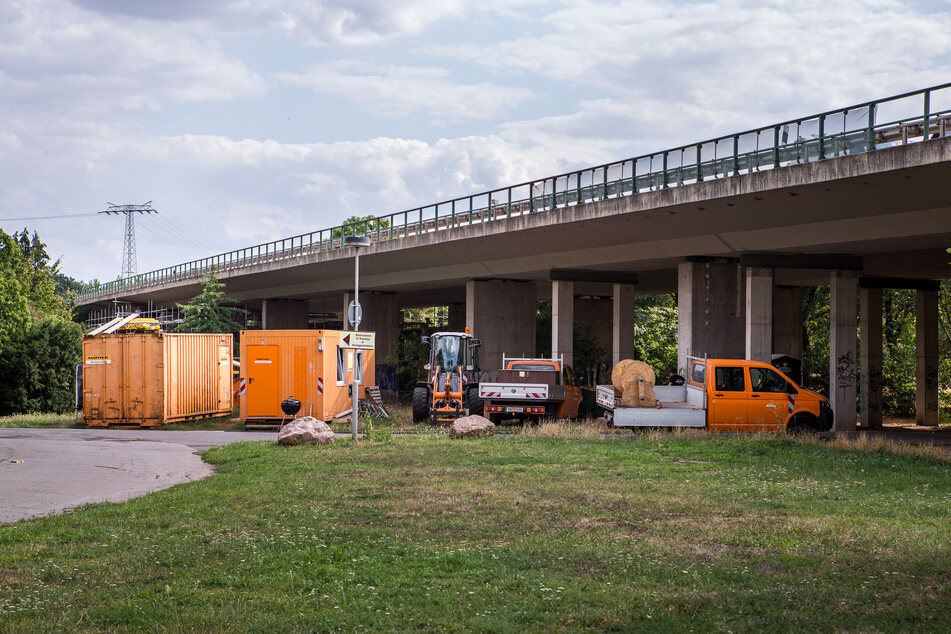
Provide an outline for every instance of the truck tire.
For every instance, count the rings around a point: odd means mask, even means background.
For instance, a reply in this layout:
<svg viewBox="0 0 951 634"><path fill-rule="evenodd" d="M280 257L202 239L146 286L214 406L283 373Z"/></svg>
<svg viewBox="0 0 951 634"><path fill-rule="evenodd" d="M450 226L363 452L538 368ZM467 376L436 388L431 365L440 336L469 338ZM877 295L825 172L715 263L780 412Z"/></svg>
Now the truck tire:
<svg viewBox="0 0 951 634"><path fill-rule="evenodd" d="M484 412L484 405L483 401L479 396L479 390L477 386L471 386L467 392L467 401L469 413L471 415L477 415L482 416Z"/></svg>
<svg viewBox="0 0 951 634"><path fill-rule="evenodd" d="M819 422L817 418L809 414L804 414L800 413L793 416L788 422L786 426L786 433L793 435L811 433L817 433L819 430Z"/></svg>
<svg viewBox="0 0 951 634"><path fill-rule="evenodd" d="M413 422L416 423L426 421L430 418L431 399L429 390L424 387L416 387L413 392L412 408L413 416Z"/></svg>
<svg viewBox="0 0 951 634"><path fill-rule="evenodd" d="M489 413L488 418L493 424L498 425L502 422L502 417L501 413Z"/></svg>

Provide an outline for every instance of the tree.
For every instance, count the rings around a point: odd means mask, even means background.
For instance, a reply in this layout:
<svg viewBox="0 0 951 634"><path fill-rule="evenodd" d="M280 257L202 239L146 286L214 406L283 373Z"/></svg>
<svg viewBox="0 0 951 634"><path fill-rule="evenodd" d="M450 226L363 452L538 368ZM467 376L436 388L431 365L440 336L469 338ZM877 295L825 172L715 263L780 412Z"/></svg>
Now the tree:
<svg viewBox="0 0 951 634"><path fill-rule="evenodd" d="M11 236L0 229L0 414L46 411L65 412L72 408L74 396L74 370L81 359L82 333L78 324L70 322L71 304L56 292L56 278L59 274L58 262L50 264L46 248L35 231L32 235L25 229Z"/></svg>
<svg viewBox="0 0 951 634"><path fill-rule="evenodd" d="M0 352L0 416L17 413L46 412L66 413L74 409L75 389L75 368L82 360L82 332L80 324L57 317L52 317L29 324L6 343Z"/></svg>
<svg viewBox="0 0 951 634"><path fill-rule="evenodd" d="M659 377L666 377L668 370L677 368L678 358L678 309L676 292L667 294L637 296L635 300L635 310L633 340L634 355L635 359L648 363Z"/></svg>
<svg viewBox="0 0 951 634"><path fill-rule="evenodd" d="M183 321L175 328L175 332L208 333L236 333L242 328L242 324L237 320L244 320L248 311L239 307L237 301L226 297L223 291L224 285L211 271L202 285L202 292L187 303L178 305L184 314Z"/></svg>
<svg viewBox="0 0 951 634"><path fill-rule="evenodd" d="M341 226L332 230L332 238L338 238L348 236L366 235L381 229L388 229L390 225L389 220L378 218L372 214L364 217L352 216L346 219Z"/></svg>

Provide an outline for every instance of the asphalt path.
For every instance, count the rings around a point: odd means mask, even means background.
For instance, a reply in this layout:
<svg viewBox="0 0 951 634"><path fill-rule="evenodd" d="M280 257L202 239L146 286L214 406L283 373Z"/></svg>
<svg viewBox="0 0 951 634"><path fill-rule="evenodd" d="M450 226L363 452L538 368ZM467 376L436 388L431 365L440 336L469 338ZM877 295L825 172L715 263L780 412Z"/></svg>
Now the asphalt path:
<svg viewBox="0 0 951 634"><path fill-rule="evenodd" d="M92 503L120 502L181 483L199 480L212 475L214 469L195 453L217 446L244 441L276 441L277 433L272 431L246 431L242 432L82 429L18 429L0 429L0 524L29 518L60 513Z"/></svg>

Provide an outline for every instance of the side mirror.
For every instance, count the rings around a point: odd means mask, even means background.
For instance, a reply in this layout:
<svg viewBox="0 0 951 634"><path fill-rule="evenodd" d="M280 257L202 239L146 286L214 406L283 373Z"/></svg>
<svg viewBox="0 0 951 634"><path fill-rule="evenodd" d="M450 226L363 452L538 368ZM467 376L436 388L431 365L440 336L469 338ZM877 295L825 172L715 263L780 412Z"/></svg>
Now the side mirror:
<svg viewBox="0 0 951 634"><path fill-rule="evenodd" d="M470 344L473 347L480 347L481 345L481 340L479 339L473 339Z"/></svg>
<svg viewBox="0 0 951 634"><path fill-rule="evenodd" d="M428 371L431 370L431 364L428 363L424 365L424 369Z"/></svg>
<svg viewBox="0 0 951 634"><path fill-rule="evenodd" d="M421 343L425 345L428 345L430 342L430 337L428 336L422 336L421 339Z"/></svg>

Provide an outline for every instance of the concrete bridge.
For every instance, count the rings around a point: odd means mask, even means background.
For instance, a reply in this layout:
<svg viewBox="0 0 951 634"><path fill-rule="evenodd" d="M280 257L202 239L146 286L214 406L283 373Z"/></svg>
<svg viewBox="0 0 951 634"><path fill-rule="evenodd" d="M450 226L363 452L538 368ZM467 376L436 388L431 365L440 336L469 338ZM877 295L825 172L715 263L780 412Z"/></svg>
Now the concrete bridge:
<svg viewBox="0 0 951 634"><path fill-rule="evenodd" d="M482 367L498 367L502 355L534 352L536 299L552 299L552 352L572 358L572 325L579 320L595 325L614 362L633 355L634 295L678 291L680 366L688 354L769 360L774 351L801 357L801 287L831 285L830 392L838 431L856 429L856 392L861 391L862 427L881 425L882 288L911 288L917 291L918 420L922 424L938 424L938 281L951 273L945 248L951 245L951 112L930 108L940 100L951 102L949 84L691 145L397 213L357 226L337 227L230 252L111 283L82 296L81 304L107 311L115 301L168 306L197 295L204 273L214 268L232 296L259 312L264 328L306 328L311 313L343 313L353 285L353 247L343 247L340 235L369 235L373 243L361 253L361 296L365 317L361 328L378 331L378 349L387 351L398 333L400 308L448 304L453 328L468 326L483 340Z"/></svg>

